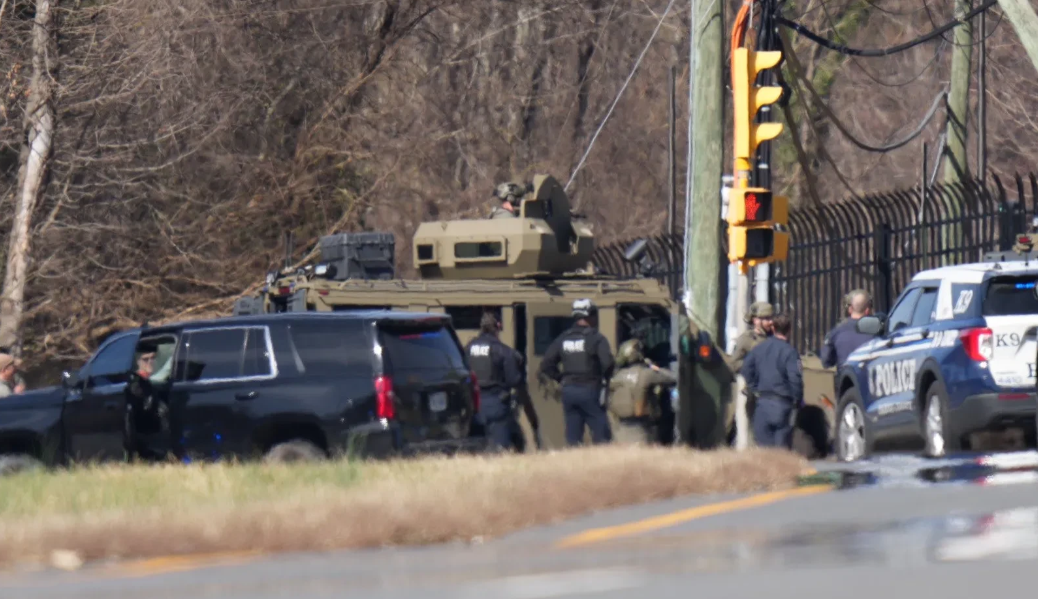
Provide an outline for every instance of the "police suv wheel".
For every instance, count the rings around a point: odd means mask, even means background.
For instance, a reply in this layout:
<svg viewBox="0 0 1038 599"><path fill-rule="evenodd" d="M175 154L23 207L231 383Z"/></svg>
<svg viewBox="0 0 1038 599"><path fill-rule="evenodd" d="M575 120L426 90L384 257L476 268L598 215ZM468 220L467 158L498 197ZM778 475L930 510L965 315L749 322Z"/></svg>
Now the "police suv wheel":
<svg viewBox="0 0 1038 599"><path fill-rule="evenodd" d="M950 433L947 408L947 393L943 383L935 380L926 391L922 416L922 426L925 445L924 453L928 457L936 458L945 456L949 451L957 451L960 447L958 440Z"/></svg>
<svg viewBox="0 0 1038 599"><path fill-rule="evenodd" d="M837 458L841 461L850 462L866 458L871 454L871 437L867 425L862 401L859 392L854 388L850 388L842 395L836 414L836 430L835 439Z"/></svg>
<svg viewBox="0 0 1038 599"><path fill-rule="evenodd" d="M264 462L270 463L316 462L325 459L327 456L324 451L312 443L308 441L300 439L295 439L290 441L277 444L270 449L264 457Z"/></svg>

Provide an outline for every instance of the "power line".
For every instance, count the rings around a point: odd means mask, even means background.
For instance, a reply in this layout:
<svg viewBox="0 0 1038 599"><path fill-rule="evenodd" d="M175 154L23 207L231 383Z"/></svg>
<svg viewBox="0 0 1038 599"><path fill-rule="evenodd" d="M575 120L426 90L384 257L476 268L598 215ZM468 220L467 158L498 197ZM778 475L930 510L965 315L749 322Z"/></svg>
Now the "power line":
<svg viewBox="0 0 1038 599"><path fill-rule="evenodd" d="M592 149L594 144L604 127L627 87L636 73L643 59L660 30L664 22L676 0L670 0L656 27L635 63L629 75L621 87L617 95L602 121L589 142L588 148L575 168L569 180L564 187L565 192L569 187L584 164Z"/></svg>
<svg viewBox="0 0 1038 599"><path fill-rule="evenodd" d="M960 24L973 18L981 13L998 4L998 0L987 0L984 4L964 15L962 19L953 20L925 35L908 42L884 49L858 49L835 43L808 29L799 23L792 21L780 16L775 17L776 22L791 29L826 48L849 56L882 57L901 52L922 44L942 35Z"/></svg>
<svg viewBox="0 0 1038 599"><path fill-rule="evenodd" d="M960 44L950 40L942 34L942 39L947 42L959 47L964 47L968 46L973 47L977 46L991 38L997 31L1001 25L1006 14L1003 12L999 15L999 19L994 27L981 39L975 40L968 44ZM932 26L936 27L933 13L930 9L928 0L924 0L924 5L922 10L926 11L928 19Z"/></svg>

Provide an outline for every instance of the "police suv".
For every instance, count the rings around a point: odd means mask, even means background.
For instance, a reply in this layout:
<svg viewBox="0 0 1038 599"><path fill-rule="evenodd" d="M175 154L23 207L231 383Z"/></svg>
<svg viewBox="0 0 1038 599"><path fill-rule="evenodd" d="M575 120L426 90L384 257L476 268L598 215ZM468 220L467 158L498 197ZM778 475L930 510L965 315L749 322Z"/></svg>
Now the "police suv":
<svg viewBox="0 0 1038 599"><path fill-rule="evenodd" d="M856 324L858 331L876 337L852 353L838 369L835 382L838 393L835 440L838 458L846 462L867 457L876 449L904 448L923 443L925 455L936 458L968 446L971 433L1021 427L1033 444L1036 413L1036 357L1038 333L1038 254L989 253L984 262L939 268L917 273L899 296L889 314L863 317Z"/></svg>

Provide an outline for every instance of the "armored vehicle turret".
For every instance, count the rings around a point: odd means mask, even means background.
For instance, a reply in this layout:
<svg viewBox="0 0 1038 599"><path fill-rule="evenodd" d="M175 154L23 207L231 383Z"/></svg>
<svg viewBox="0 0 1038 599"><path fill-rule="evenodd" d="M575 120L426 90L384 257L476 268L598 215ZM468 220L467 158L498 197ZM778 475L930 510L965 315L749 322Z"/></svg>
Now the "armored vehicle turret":
<svg viewBox="0 0 1038 599"><path fill-rule="evenodd" d="M530 191L520 200L517 217L471 220L457 220L421 223L414 236L413 251L414 263L422 279L444 279L453 280L555 277L589 273L591 256L594 250L594 236L588 224L572 214L567 196L559 183L551 176L539 175L534 178Z"/></svg>

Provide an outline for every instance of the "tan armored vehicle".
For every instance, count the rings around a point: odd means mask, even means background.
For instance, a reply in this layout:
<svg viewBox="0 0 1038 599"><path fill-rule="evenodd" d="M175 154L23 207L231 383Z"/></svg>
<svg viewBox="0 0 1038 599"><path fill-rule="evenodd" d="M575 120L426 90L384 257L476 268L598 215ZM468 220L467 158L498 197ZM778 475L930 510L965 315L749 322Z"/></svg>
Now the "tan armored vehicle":
<svg viewBox="0 0 1038 599"><path fill-rule="evenodd" d="M549 448L565 445L562 412L555 386L541 387L536 376L542 357L551 343L572 324L571 306L577 298L591 298L599 308L599 327L615 351L626 340L638 334L645 343L647 357L664 366L672 365L677 356L679 304L671 290L653 278L617 279L594 273L590 262L595 238L587 222L571 213L568 197L552 176L537 175L518 204L517 217L427 222L420 225L413 237L413 262L421 278L413 280L393 278L393 236L380 233L341 234L321 239L319 263L297 272L268 273L267 285L259 298L244 298L236 309L237 313L307 310L323 311L369 309L391 309L449 314L463 344L477 336L480 317L485 310L497 315L503 327L501 339L526 357L529 389L540 420L542 440ZM529 423L523 418L528 448L533 446Z"/></svg>

